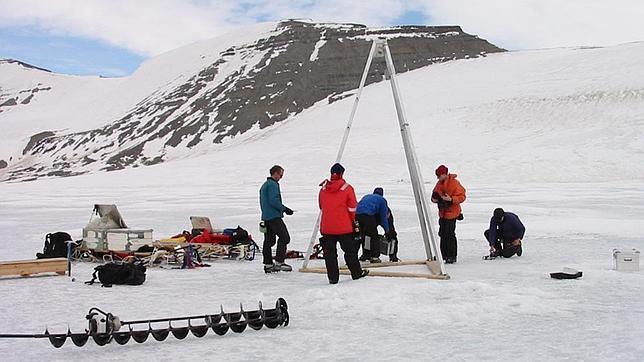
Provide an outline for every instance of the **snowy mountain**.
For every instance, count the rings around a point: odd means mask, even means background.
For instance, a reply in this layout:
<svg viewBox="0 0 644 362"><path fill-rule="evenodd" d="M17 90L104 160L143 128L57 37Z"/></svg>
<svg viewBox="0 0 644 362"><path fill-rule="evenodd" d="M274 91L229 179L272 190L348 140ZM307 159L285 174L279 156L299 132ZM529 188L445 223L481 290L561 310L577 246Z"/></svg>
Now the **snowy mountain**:
<svg viewBox="0 0 644 362"><path fill-rule="evenodd" d="M330 103L347 96L346 92L357 87L370 45L370 39L384 37L388 38L399 73L448 60L477 57L502 50L474 36L465 33L457 26L429 27L414 26L372 29L352 24L317 24L295 21L288 21L277 24L264 24L219 38L175 50L148 61L128 79L99 79L92 77L71 77L38 72L30 68L17 72L18 63L0 64L0 87L6 89L0 97L0 109L3 113L2 127L13 130L11 148L3 147L3 158L8 165L0 178L7 180L22 180L48 176L71 176L98 170L113 170L136 166L149 165L213 150L213 144L220 144L226 139L267 127L299 114L319 102ZM26 107L34 92L52 91L50 107ZM384 79L384 63L377 63L371 70L367 84ZM25 121L34 123L28 136L15 134L18 129L24 130ZM38 120L51 109L56 113L47 120Z"/></svg>

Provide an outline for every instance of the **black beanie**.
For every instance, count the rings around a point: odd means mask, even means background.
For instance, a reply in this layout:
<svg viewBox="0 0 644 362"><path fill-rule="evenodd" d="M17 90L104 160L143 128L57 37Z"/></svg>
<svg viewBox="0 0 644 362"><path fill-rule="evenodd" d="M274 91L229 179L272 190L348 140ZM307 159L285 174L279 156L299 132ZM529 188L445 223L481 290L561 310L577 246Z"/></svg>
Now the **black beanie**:
<svg viewBox="0 0 644 362"><path fill-rule="evenodd" d="M339 163L335 163L331 168L330 172L332 173L330 174L342 174L345 172L345 168Z"/></svg>
<svg viewBox="0 0 644 362"><path fill-rule="evenodd" d="M376 187L373 192L373 194L377 194L381 196L385 195L384 194L384 191L382 187Z"/></svg>
<svg viewBox="0 0 644 362"><path fill-rule="evenodd" d="M497 220L500 221L504 215L504 210L501 208L496 208L493 213L493 217Z"/></svg>

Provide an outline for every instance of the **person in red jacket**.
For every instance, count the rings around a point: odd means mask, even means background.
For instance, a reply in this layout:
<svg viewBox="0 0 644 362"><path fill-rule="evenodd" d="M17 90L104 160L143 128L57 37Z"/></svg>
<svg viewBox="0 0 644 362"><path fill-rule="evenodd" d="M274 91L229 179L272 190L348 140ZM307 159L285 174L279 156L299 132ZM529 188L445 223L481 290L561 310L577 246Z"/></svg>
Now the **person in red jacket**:
<svg viewBox="0 0 644 362"><path fill-rule="evenodd" d="M439 211L439 232L441 253L445 262L449 264L457 262L457 240L455 232L456 226L456 221L462 219L462 212L460 204L466 200L466 191L456 178L457 174L449 174L448 169L445 165L440 165L435 172L438 180L433 190L431 201L437 203Z"/></svg>
<svg viewBox="0 0 644 362"><path fill-rule="evenodd" d="M321 212L320 232L323 236L319 239L323 249L329 284L337 284L339 280L339 270L337 256L337 243L339 242L344 254L344 258L354 280L368 275L368 270L362 270L358 259L359 241L354 238L355 213L357 204L354 188L343 179L344 168L341 164L337 163L331 167L331 177L320 184L321 188L319 195L319 205Z"/></svg>

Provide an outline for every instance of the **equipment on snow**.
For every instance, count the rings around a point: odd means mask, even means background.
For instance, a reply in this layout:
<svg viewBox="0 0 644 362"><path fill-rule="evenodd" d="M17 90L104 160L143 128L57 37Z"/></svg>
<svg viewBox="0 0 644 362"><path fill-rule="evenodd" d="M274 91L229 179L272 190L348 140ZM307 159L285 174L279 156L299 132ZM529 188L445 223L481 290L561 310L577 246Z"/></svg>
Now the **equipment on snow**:
<svg viewBox="0 0 644 362"><path fill-rule="evenodd" d="M576 279L582 276L582 272L575 269L565 267L562 272L560 272L550 273L551 278L558 279Z"/></svg>
<svg viewBox="0 0 644 362"><path fill-rule="evenodd" d="M83 249L88 249L98 251L134 251L144 245L153 245L153 229L136 229L128 228L118 210L116 205L100 204L95 204L87 226L83 230Z"/></svg>
<svg viewBox="0 0 644 362"><path fill-rule="evenodd" d="M114 284L135 285L142 285L146 278L146 267L139 262L130 263L126 262L111 262L96 267L91 281L84 282L89 285L94 284L96 279L99 279L103 287L110 287Z"/></svg>
<svg viewBox="0 0 644 362"><path fill-rule="evenodd" d="M640 252L634 248L630 251L624 251L617 249L613 249L613 258L614 270L621 271L639 271L639 258Z"/></svg>
<svg viewBox="0 0 644 362"><path fill-rule="evenodd" d="M240 312L225 313L222 305L218 314L128 321L121 321L119 317L95 307L91 308L86 316L88 327L83 333L72 333L69 327L66 333L52 334L47 328L43 334L0 334L0 338L47 338L54 347L59 348L63 346L68 336L77 347L83 347L91 337L97 345L102 346L114 341L120 345L127 344L131 338L138 343L146 342L150 334L156 341L163 341L171 334L178 339L184 339L190 333L199 338L205 336L209 328L222 337L229 329L236 333L242 333L248 326L255 330L260 330L264 325L271 329L289 324L288 305L282 297L277 299L275 309L263 309L261 301L258 310L245 311L240 303ZM168 322L168 328L153 328L151 323L160 323ZM187 321L187 326L176 327L171 324L177 321ZM147 329L137 330L133 329L133 325L147 325ZM198 325L193 325L191 320L201 320L205 323ZM126 330L122 331L121 328L127 326Z"/></svg>
<svg viewBox="0 0 644 362"><path fill-rule="evenodd" d="M68 249L67 243L72 241L71 235L65 232L55 232L46 234L44 244L43 253L36 253L37 259L50 258L54 258L67 257Z"/></svg>

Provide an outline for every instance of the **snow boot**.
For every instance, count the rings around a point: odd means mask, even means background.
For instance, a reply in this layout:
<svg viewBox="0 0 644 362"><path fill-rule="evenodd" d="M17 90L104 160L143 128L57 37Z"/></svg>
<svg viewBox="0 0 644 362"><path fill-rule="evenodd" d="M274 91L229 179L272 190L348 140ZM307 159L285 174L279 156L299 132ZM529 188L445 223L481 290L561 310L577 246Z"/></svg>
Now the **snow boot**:
<svg viewBox="0 0 644 362"><path fill-rule="evenodd" d="M369 260L369 256L365 254L364 254L359 257L359 261L364 262Z"/></svg>
<svg viewBox="0 0 644 362"><path fill-rule="evenodd" d="M361 274L361 275L352 279L356 280L362 278L368 275L369 274L369 270L368 269L364 269Z"/></svg>
<svg viewBox="0 0 644 362"><path fill-rule="evenodd" d="M264 267L264 272L268 274L269 273L277 272L280 271L279 267L278 267L274 264L265 264Z"/></svg>
<svg viewBox="0 0 644 362"><path fill-rule="evenodd" d="M292 267L289 265L283 262L275 262L275 267L273 267L279 271L284 271L288 272L292 271Z"/></svg>
<svg viewBox="0 0 644 362"><path fill-rule="evenodd" d="M369 259L370 263L381 263L381 259L377 257L373 257Z"/></svg>

